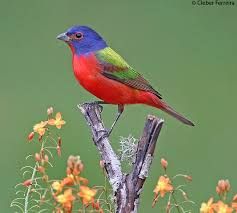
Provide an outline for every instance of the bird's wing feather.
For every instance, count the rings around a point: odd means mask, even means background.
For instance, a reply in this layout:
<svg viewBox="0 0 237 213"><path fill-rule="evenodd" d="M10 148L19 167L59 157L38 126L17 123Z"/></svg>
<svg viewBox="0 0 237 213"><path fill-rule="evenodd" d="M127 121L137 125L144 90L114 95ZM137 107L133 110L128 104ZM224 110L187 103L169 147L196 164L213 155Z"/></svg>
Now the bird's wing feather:
<svg viewBox="0 0 237 213"><path fill-rule="evenodd" d="M162 98L160 93L153 88L146 79L145 80L141 74L140 74L127 64L127 63L121 56L111 49L111 48L108 47L104 49L97 52L96 51L96 56L99 61L102 68L102 75L103 75L108 78L122 83L139 90L148 91L154 94L161 99Z"/></svg>

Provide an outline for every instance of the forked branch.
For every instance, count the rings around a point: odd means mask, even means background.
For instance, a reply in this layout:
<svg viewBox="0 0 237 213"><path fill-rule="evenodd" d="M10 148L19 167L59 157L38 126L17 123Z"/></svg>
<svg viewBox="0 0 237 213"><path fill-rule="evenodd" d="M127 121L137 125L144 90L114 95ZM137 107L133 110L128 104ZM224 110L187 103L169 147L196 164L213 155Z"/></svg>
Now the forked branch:
<svg viewBox="0 0 237 213"><path fill-rule="evenodd" d="M95 144L97 148L100 153L101 157L104 162L106 172L114 193L116 204L116 212L121 213L129 213L131 212L136 213L138 209L139 200L143 185L147 177L152 161L156 145L157 140L161 130L164 120L158 118L154 116L148 115L142 135L138 143L136 153L136 159L134 163L130 174L126 174L122 172L121 164L109 141L109 140L105 133L106 129L104 126L101 116L101 106L94 104L83 104L78 106L85 118L92 132L92 137Z"/></svg>

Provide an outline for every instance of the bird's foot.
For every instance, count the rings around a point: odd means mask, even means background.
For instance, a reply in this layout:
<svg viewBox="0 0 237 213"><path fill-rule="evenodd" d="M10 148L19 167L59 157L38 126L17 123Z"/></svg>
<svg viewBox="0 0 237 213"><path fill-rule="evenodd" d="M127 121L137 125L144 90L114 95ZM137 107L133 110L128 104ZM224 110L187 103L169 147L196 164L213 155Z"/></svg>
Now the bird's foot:
<svg viewBox="0 0 237 213"><path fill-rule="evenodd" d="M102 139L107 138L109 137L111 132L109 131L111 130L104 129L97 132L99 132L104 133L98 137L96 141L96 143L100 142Z"/></svg>
<svg viewBox="0 0 237 213"><path fill-rule="evenodd" d="M100 105L104 103L101 101L94 101L90 102L84 102L82 105L89 107L99 106L100 110L101 113L103 111L103 107L104 106Z"/></svg>

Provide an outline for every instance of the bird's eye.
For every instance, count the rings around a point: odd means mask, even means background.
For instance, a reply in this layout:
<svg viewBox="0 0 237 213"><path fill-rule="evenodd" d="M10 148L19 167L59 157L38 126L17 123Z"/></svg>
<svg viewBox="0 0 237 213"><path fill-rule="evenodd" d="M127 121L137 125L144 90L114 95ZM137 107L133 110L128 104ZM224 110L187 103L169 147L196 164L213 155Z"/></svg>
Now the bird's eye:
<svg viewBox="0 0 237 213"><path fill-rule="evenodd" d="M83 34L79 32L75 34L75 38L78 39L82 39L83 35Z"/></svg>

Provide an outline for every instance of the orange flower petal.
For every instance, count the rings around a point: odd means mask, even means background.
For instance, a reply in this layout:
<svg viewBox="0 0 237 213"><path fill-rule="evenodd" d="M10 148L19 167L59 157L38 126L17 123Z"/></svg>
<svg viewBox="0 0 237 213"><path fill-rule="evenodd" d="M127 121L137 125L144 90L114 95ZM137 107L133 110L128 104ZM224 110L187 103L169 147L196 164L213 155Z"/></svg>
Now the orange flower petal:
<svg viewBox="0 0 237 213"><path fill-rule="evenodd" d="M160 196L163 197L164 197L167 192L171 192L173 189L173 187L169 178L164 176L160 176L160 177L155 188L153 192L157 195L160 193Z"/></svg>
<svg viewBox="0 0 237 213"><path fill-rule="evenodd" d="M213 210L214 205L213 202L213 198L210 198L207 203L204 203L204 202L201 204L200 213L214 213L214 208Z"/></svg>
<svg viewBox="0 0 237 213"><path fill-rule="evenodd" d="M60 121L61 125L64 125L66 122L63 120Z"/></svg>
<svg viewBox="0 0 237 213"><path fill-rule="evenodd" d="M61 120L62 117L60 112L58 112L55 117L57 121L58 120Z"/></svg>
<svg viewBox="0 0 237 213"><path fill-rule="evenodd" d="M54 183L53 181L52 188L58 192L61 192L63 187L63 186L59 181L55 181Z"/></svg>
<svg viewBox="0 0 237 213"><path fill-rule="evenodd" d="M63 179L62 184L65 185L70 186L68 185L73 185L74 183L74 179L73 175L68 175L67 177Z"/></svg>
<svg viewBox="0 0 237 213"><path fill-rule="evenodd" d="M40 136L43 136L45 133L45 128L39 128L41 129L37 129L39 130L37 131Z"/></svg>
<svg viewBox="0 0 237 213"><path fill-rule="evenodd" d="M48 119L48 124L51 125L55 125L55 119L50 119L49 121Z"/></svg>
<svg viewBox="0 0 237 213"><path fill-rule="evenodd" d="M78 194L78 196L82 198L82 201L84 205L88 205L90 203L94 201L94 196L96 195L97 191L97 190L89 188L90 187L84 186L80 186L80 190Z"/></svg>
<svg viewBox="0 0 237 213"><path fill-rule="evenodd" d="M70 188L66 190L65 190L63 194L58 195L56 198L57 202L60 202L58 203L62 204L63 208L68 211L65 212L71 212L72 206L72 204L75 199L75 198L72 193L72 189Z"/></svg>

